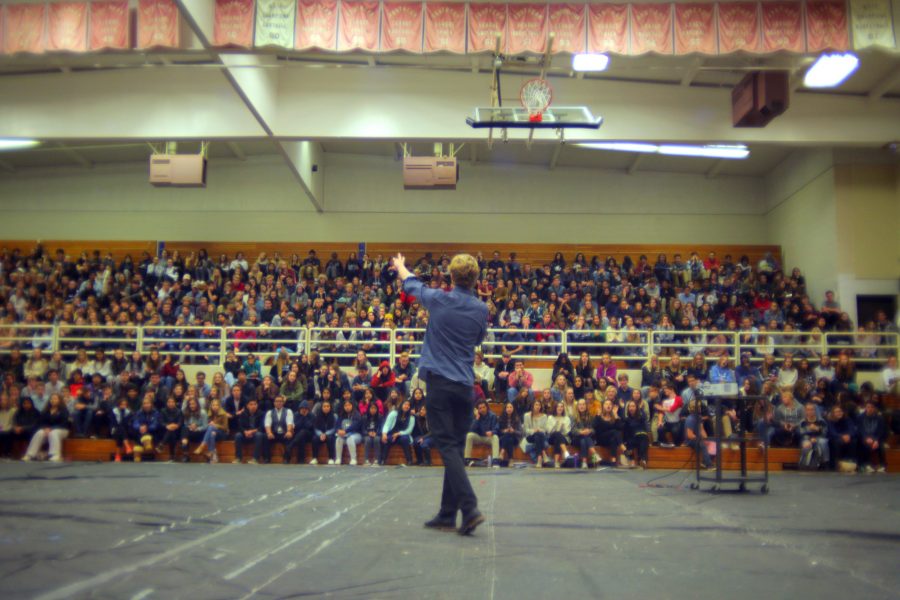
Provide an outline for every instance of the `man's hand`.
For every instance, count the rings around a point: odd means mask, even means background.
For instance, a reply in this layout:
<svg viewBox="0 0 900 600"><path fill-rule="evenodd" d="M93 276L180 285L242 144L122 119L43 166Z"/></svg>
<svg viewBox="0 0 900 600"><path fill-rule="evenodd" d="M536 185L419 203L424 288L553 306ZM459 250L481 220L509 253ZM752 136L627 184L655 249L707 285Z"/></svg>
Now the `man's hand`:
<svg viewBox="0 0 900 600"><path fill-rule="evenodd" d="M491 431L487 431L485 435L489 438L493 436L493 432Z"/></svg>
<svg viewBox="0 0 900 600"><path fill-rule="evenodd" d="M269 440L273 440L275 436L274 435L273 433L269 432L268 431L267 436Z"/></svg>
<svg viewBox="0 0 900 600"><path fill-rule="evenodd" d="M326 441L327 437L327 435L325 434L321 434L320 436L320 440L322 441Z"/></svg>
<svg viewBox="0 0 900 600"><path fill-rule="evenodd" d="M392 258L392 266L396 269L399 277L402 281L413 275L405 266L405 256L399 253Z"/></svg>

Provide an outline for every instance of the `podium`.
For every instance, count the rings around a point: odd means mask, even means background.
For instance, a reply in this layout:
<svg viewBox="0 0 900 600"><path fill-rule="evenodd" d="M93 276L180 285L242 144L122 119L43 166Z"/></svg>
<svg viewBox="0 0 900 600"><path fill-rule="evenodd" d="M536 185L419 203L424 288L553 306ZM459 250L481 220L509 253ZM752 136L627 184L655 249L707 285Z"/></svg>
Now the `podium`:
<svg viewBox="0 0 900 600"><path fill-rule="evenodd" d="M713 441L716 449L714 475L707 474L702 465L702 451L698 449L702 439L700 431L702 426L701 414L702 404L698 402L695 408L698 417L694 433L698 442L698 448L695 452L696 481L690 485L691 489L698 490L703 482L713 483L708 491L715 494L723 490L724 485L736 485L738 489L730 491L746 492L748 484L761 484L760 493L767 494L769 490L768 447L766 440L760 440L754 436L747 436L743 428L745 411L752 410L753 402L765 396L746 396L715 394L703 397L708 401L708 406L714 406L714 436L706 439ZM723 453L723 443L737 443L739 447L741 469L739 475L730 475L726 477L723 473L722 461ZM764 472L762 476L747 474L747 443L759 443L763 453ZM738 417L733 425L733 435L723 439L723 419L726 402L731 403ZM712 391L732 391L729 387L734 384L717 384L706 388ZM724 387L717 389L716 385Z"/></svg>

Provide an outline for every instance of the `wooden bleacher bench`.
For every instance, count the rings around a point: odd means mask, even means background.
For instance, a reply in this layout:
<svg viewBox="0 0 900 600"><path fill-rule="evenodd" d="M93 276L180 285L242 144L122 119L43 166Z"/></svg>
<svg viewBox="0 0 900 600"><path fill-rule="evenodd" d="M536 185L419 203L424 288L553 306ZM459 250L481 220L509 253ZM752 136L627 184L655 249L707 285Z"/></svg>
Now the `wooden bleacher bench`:
<svg viewBox="0 0 900 600"><path fill-rule="evenodd" d="M67 439L64 443L64 457L70 461L82 461L105 462L111 461L116 451L115 442L109 439ZM650 447L648 467L652 469L690 470L694 468L693 450L683 447L670 448ZM799 460L799 448L769 448L769 471L778 471L795 468ZM234 441L224 441L217 444L220 463L230 463L234 457ZM723 469L737 471L740 467L738 450L723 450ZM763 470L762 451L756 448L748 448L748 470ZM893 445L887 452L888 472L900 472L900 450ZM401 448L393 447L388 459L388 465L398 465L404 460ZM478 445L473 448L473 459L486 459L491 450L486 446ZM281 444L274 444L272 451L272 464L281 464L283 452ZM513 461L530 462L529 457L517 448ZM205 458L192 453L196 446L192 444L189 449L191 462L205 462ZM145 460L169 460L168 452L164 451L161 456L145 455ZM440 455L436 450L432 450L432 465L442 466ZM327 452L323 447L318 456L319 464L326 464L328 459ZM604 461L612 461L609 454L605 449L597 448ZM251 446L247 445L244 453L245 461L252 456ZM358 463L363 464L363 451L361 445L358 449ZM307 454L305 462L311 457ZM180 451L175 459L180 458Z"/></svg>

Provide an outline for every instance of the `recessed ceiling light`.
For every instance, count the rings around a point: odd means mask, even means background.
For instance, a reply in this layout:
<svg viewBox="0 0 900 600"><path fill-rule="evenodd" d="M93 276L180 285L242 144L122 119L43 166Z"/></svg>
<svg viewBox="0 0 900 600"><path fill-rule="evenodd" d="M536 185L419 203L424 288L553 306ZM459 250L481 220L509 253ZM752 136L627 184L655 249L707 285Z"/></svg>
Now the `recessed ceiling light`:
<svg viewBox="0 0 900 600"><path fill-rule="evenodd" d="M573 70L583 72L597 72L606 70L609 63L609 57L604 54L581 53L573 55L572 64Z"/></svg>
<svg viewBox="0 0 900 600"><path fill-rule="evenodd" d="M804 86L810 88L821 88L836 87L845 81L858 67L860 61L853 53L836 53L832 54L822 54L804 75Z"/></svg>
<svg viewBox="0 0 900 600"><path fill-rule="evenodd" d="M702 157L728 159L746 159L750 153L749 149L743 144L729 145L718 145L714 144L706 145L655 144L636 142L585 142L574 144L574 146L592 149L638 153L657 153L667 155L693 157Z"/></svg>
<svg viewBox="0 0 900 600"><path fill-rule="evenodd" d="M743 145L706 145L702 146L684 145L668 145L664 144L659 147L659 154L692 157L706 157L728 159L745 159L749 154L749 149Z"/></svg>
<svg viewBox="0 0 900 600"><path fill-rule="evenodd" d="M0 151L21 149L30 148L38 145L42 142L38 140L11 138L0 138Z"/></svg>

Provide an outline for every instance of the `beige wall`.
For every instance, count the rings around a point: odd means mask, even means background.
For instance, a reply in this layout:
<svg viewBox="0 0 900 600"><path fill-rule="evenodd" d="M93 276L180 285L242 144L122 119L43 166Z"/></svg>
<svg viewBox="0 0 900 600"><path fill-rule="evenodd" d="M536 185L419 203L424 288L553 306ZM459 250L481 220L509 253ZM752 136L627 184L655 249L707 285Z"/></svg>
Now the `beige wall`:
<svg viewBox="0 0 900 600"><path fill-rule="evenodd" d="M749 244L766 243L765 217L761 214L762 182L758 179L646 173L630 176L620 172L522 166L464 165L458 191L403 191L400 164L391 158L327 154L324 169L325 213L316 212L280 157L260 157L246 161L212 160L206 189L154 188L147 183L147 168L144 164L23 172L0 177L0 239L120 239L272 241L452 241L541 242Z"/></svg>
<svg viewBox="0 0 900 600"><path fill-rule="evenodd" d="M895 279L900 277L900 193L898 181L900 166L892 165L838 165L835 169L835 190L837 202L838 236L838 266L841 273L853 273L858 279Z"/></svg>
<svg viewBox="0 0 900 600"><path fill-rule="evenodd" d="M785 271L789 272L795 267L800 267L806 278L808 292L814 303L819 304L827 289L835 289L837 284L836 257L836 216L833 177L833 171L829 169L811 180L774 208L767 215L767 224L769 235L769 243L781 245Z"/></svg>

